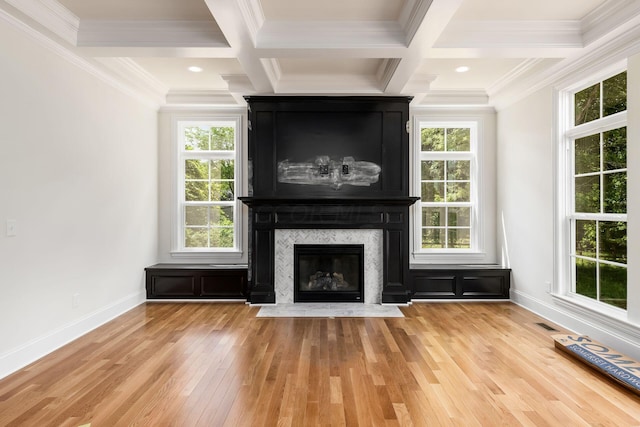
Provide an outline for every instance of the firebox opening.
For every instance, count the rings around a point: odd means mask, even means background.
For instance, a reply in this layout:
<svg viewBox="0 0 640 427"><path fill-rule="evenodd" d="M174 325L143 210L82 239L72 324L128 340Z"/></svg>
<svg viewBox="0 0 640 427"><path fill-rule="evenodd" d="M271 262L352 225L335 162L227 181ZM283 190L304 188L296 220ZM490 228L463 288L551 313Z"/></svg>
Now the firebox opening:
<svg viewBox="0 0 640 427"><path fill-rule="evenodd" d="M294 302L364 302L364 245L319 245L294 245Z"/></svg>

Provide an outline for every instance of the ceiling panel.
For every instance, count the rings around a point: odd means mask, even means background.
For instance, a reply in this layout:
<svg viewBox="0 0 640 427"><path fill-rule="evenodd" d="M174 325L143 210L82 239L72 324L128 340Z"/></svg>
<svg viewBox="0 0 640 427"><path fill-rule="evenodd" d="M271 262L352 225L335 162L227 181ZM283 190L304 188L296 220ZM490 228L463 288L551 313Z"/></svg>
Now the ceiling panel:
<svg viewBox="0 0 640 427"><path fill-rule="evenodd" d="M164 85L169 88L176 90L191 90L195 89L212 90L225 90L228 84L219 76L232 74L235 75L243 73L242 67L236 59L179 58L151 58L136 58L134 61L146 71L151 74ZM197 66L202 68L202 72L192 72L187 69L191 66Z"/></svg>
<svg viewBox="0 0 640 427"><path fill-rule="evenodd" d="M437 77L431 84L431 89L481 89L490 86L500 79L501 77L510 72L523 62L523 59L506 58L500 59L481 59L462 58L458 59L428 59L423 61L417 72L418 74L431 75L436 75ZM454 71L461 66L466 66L470 68L467 72L461 73Z"/></svg>

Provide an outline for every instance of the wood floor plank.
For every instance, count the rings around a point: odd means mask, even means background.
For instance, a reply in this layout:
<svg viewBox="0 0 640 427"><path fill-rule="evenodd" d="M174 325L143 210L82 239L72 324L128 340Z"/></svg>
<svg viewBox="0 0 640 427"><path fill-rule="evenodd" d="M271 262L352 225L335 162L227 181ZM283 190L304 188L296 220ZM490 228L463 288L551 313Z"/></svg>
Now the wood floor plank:
<svg viewBox="0 0 640 427"><path fill-rule="evenodd" d="M545 320L511 303L459 303L417 304L402 308L405 318L256 318L258 308L240 304L149 303L138 307L20 371L0 381L0 426L63 426L175 426L481 426L494 425L539 426L573 425L640 426L640 397L555 349L550 332L536 324Z"/></svg>

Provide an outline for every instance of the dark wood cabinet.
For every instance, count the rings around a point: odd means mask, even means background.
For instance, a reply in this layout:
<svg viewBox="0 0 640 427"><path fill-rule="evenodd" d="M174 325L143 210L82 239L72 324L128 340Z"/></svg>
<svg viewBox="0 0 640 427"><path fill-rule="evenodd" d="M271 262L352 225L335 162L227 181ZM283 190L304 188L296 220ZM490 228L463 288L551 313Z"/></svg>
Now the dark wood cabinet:
<svg viewBox="0 0 640 427"><path fill-rule="evenodd" d="M419 269L410 270L412 290L412 299L509 299L511 269L496 266L487 266L481 265L475 266L435 265Z"/></svg>
<svg viewBox="0 0 640 427"><path fill-rule="evenodd" d="M247 268L242 266L224 267L205 264L156 264L145 269L146 275L146 289L147 299L246 299L247 293Z"/></svg>

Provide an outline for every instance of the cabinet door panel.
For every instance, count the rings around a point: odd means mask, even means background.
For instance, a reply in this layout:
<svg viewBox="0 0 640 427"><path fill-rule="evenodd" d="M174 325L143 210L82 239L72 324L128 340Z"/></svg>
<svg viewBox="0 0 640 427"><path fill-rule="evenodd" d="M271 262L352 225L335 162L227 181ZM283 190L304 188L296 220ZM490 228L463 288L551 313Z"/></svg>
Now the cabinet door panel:
<svg viewBox="0 0 640 427"><path fill-rule="evenodd" d="M222 274L220 275L205 276L201 277L200 286L200 295L204 297L213 298L245 298L245 276L236 274L234 275Z"/></svg>
<svg viewBox="0 0 640 427"><path fill-rule="evenodd" d="M151 292L153 296L178 297L194 297L195 283L193 276L154 276L152 279L152 290Z"/></svg>
<svg viewBox="0 0 640 427"><path fill-rule="evenodd" d="M417 276L414 283L415 289L414 298L443 297L455 297L456 279L454 275L449 276L418 277Z"/></svg>
<svg viewBox="0 0 640 427"><path fill-rule="evenodd" d="M504 295L504 281L502 276L472 276L470 277L463 277L462 282L462 292L463 296L479 296L477 295L488 296L494 295L497 297Z"/></svg>

